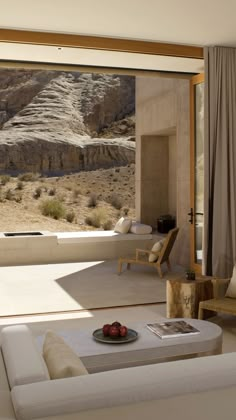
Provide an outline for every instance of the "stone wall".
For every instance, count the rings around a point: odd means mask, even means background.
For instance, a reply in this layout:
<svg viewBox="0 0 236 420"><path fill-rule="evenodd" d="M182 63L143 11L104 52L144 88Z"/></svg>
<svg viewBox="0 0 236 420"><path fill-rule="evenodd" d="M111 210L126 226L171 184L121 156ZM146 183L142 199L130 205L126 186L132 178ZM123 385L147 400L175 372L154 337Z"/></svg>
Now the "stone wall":
<svg viewBox="0 0 236 420"><path fill-rule="evenodd" d="M189 89L189 81L184 79L155 77L151 78L137 77L136 82L136 209L137 219L149 224L156 228L156 219L165 212L176 216L177 224L180 230L172 256L172 262L188 267L190 260L190 245L188 215L190 204L190 140ZM160 152L160 142L165 144Z"/></svg>

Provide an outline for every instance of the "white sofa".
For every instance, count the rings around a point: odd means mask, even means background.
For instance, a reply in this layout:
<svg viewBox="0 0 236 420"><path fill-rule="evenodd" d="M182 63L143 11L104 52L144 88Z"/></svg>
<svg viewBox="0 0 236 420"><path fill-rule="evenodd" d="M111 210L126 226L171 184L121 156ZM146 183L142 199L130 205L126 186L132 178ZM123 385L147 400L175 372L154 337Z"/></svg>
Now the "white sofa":
<svg viewBox="0 0 236 420"><path fill-rule="evenodd" d="M20 326L4 327L1 333L1 343L2 357L0 361L0 418L9 420L16 418L21 420L40 419L83 420L134 419L172 419L177 418L195 420L199 419L216 420L224 418L228 420L235 418L236 373L236 353L226 354L130 368L98 373L92 373L88 375L64 379L50 380L45 364L32 335L27 326Z"/></svg>

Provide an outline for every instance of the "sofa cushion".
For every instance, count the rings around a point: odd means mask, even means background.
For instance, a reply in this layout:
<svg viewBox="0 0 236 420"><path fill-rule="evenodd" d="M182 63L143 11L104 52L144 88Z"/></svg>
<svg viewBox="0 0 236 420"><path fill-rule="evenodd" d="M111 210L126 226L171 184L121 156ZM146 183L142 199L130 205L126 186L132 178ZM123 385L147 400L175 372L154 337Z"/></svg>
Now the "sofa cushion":
<svg viewBox="0 0 236 420"><path fill-rule="evenodd" d="M43 354L49 373L51 379L57 379L70 377L84 375L88 374L87 370L78 356L65 342L62 338L57 335L52 331L47 331L46 334L43 346Z"/></svg>
<svg viewBox="0 0 236 420"><path fill-rule="evenodd" d="M152 227L148 225L136 222L132 222L130 229L130 232L136 234L150 234L152 231Z"/></svg>
<svg viewBox="0 0 236 420"><path fill-rule="evenodd" d="M225 294L226 297L236 298L236 266L235 264L233 271L231 279Z"/></svg>
<svg viewBox="0 0 236 420"><path fill-rule="evenodd" d="M10 387L12 388L16 385L28 384L35 382L48 380L49 376L47 368L43 358L38 349L35 342L30 329L25 325L16 325L14 326L4 327L1 332L2 352L5 364Z"/></svg>
<svg viewBox="0 0 236 420"><path fill-rule="evenodd" d="M124 234L129 232L132 222L132 220L128 218L122 217L121 217L116 224L113 232L122 233Z"/></svg>

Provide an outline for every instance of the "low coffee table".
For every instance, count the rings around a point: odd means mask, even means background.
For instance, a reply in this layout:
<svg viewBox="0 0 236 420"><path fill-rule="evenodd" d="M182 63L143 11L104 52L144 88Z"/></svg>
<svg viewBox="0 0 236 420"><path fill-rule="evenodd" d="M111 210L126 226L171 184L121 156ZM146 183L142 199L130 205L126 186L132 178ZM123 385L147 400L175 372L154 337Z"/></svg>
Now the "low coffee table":
<svg viewBox="0 0 236 420"><path fill-rule="evenodd" d="M222 331L220 327L211 322L200 320L184 318L177 318L184 320L198 329L200 334L165 339L163 340L146 328L148 321L135 324L129 324L128 327L137 331L139 335L138 340L125 344L107 344L98 342L94 340L92 334L94 330L78 330L62 331L58 332L71 347L81 358L89 372L97 372L141 365L151 364L156 363L187 358L221 353L222 349ZM171 321L168 319L161 319L154 322ZM39 341L42 347L43 337L39 337Z"/></svg>

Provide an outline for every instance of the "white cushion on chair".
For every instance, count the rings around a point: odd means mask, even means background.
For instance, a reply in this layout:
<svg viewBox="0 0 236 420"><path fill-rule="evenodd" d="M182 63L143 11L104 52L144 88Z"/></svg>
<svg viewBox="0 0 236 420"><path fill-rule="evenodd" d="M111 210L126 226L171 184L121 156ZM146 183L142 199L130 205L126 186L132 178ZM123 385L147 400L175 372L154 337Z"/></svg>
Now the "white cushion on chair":
<svg viewBox="0 0 236 420"><path fill-rule="evenodd" d="M156 242L153 246L151 250L151 251L158 252L162 249L163 244L163 240L159 240L161 241ZM158 257L157 255L153 253L154 254L149 254L149 262L153 262L157 261Z"/></svg>
<svg viewBox="0 0 236 420"><path fill-rule="evenodd" d="M233 271L231 279L227 289L226 292L225 296L227 297L236 298L236 266L235 264Z"/></svg>
<svg viewBox="0 0 236 420"><path fill-rule="evenodd" d="M132 222L132 220L128 218L121 217L116 224L114 230L114 232L126 234L130 229Z"/></svg>

